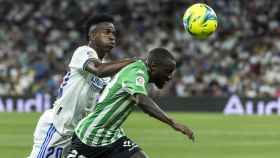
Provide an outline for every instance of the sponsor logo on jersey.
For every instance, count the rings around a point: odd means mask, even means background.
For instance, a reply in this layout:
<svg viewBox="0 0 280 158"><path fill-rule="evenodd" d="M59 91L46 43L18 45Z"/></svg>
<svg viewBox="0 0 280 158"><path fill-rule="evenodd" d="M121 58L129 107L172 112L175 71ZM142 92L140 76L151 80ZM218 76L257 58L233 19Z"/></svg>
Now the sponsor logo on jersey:
<svg viewBox="0 0 280 158"><path fill-rule="evenodd" d="M105 80L104 82L103 79L100 78L94 75L93 75L90 80L90 85L95 87L99 89L102 89L106 84Z"/></svg>

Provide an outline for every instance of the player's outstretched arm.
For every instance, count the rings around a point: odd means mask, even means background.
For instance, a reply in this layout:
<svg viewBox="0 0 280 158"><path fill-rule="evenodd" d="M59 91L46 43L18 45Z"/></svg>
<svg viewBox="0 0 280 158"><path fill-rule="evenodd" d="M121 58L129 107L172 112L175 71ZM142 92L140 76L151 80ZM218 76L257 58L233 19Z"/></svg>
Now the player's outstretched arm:
<svg viewBox="0 0 280 158"><path fill-rule="evenodd" d="M189 136L187 137L193 141L194 141L194 134L192 130L186 126L178 123L167 115L151 98L145 95L141 94L136 94L133 99L135 100L137 105L146 113L155 118L169 125L174 129L182 133L187 136Z"/></svg>
<svg viewBox="0 0 280 158"><path fill-rule="evenodd" d="M87 61L85 66L85 70L98 76L99 77L104 77L111 76L118 72L121 69L127 65L134 62L136 59L137 58L134 58L130 59L125 59L123 60L110 62L106 63L102 63L98 60L96 59L92 59Z"/></svg>

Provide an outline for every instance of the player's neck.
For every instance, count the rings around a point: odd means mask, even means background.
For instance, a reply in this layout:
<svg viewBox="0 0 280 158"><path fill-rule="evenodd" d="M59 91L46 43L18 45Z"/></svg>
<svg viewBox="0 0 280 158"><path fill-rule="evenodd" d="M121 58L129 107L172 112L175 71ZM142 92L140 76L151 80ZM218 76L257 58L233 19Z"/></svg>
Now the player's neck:
<svg viewBox="0 0 280 158"><path fill-rule="evenodd" d="M99 48L98 48L94 42L89 42L88 46L94 49L96 52L98 56L98 58L102 60L104 57L106 53Z"/></svg>
<svg viewBox="0 0 280 158"><path fill-rule="evenodd" d="M101 50L95 49L97 53L99 59L102 60L104 57L106 53L105 52Z"/></svg>

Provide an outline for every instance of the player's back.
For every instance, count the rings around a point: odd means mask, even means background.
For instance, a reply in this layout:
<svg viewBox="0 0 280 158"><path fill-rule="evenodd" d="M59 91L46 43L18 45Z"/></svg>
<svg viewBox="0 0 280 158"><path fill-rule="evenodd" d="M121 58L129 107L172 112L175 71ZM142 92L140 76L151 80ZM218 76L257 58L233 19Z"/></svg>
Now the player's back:
<svg viewBox="0 0 280 158"><path fill-rule="evenodd" d="M74 53L71 59L69 66L70 70L65 76L59 90L59 94L57 99L54 104L54 125L56 129L60 134L67 135L72 135L74 129L78 122L90 112L94 109L96 98L100 91L107 82L103 79L98 77L84 70L84 66L88 59L93 58L99 59L96 53L92 48L87 46L82 46L77 48Z"/></svg>

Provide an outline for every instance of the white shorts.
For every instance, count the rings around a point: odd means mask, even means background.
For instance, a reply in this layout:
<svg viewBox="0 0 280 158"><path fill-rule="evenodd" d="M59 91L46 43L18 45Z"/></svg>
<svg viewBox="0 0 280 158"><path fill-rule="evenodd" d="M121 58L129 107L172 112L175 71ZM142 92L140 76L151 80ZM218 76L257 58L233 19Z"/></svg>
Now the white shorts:
<svg viewBox="0 0 280 158"><path fill-rule="evenodd" d="M63 136L58 133L52 123L53 117L53 110L52 109L45 111L41 116L36 126L36 128L34 134L34 142L32 151L29 157L27 158L61 158L63 154L64 155L65 155L71 143L71 137L73 136Z"/></svg>

